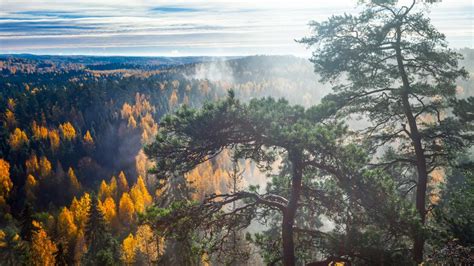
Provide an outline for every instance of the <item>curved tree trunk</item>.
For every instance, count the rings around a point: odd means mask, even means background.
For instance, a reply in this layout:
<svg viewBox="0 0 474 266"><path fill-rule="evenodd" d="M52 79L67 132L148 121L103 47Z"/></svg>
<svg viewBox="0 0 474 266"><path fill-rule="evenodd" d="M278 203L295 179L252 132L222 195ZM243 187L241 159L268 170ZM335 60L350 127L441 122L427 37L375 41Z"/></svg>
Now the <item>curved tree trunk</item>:
<svg viewBox="0 0 474 266"><path fill-rule="evenodd" d="M282 227L283 258L283 264L286 266L294 266L296 262L294 251L293 229L296 211L298 206L298 202L301 191L302 175L302 162L301 153L290 153L290 160L292 163L292 176L291 193L289 201L287 206L283 214Z"/></svg>
<svg viewBox="0 0 474 266"><path fill-rule="evenodd" d="M402 79L403 89L401 96L403 109L409 125L409 135L412 141L415 152L418 177L416 195L416 208L420 218L421 225L423 226L425 222L426 210L426 196L428 175L425 156L421 141L421 137L417 126L416 119L413 114L409 100L410 84L404 67L403 58L400 47L401 31L400 26L397 29L397 44L395 48L398 68ZM414 230L414 235L413 258L417 263L423 263L423 251L425 239L424 240L423 232L419 230Z"/></svg>

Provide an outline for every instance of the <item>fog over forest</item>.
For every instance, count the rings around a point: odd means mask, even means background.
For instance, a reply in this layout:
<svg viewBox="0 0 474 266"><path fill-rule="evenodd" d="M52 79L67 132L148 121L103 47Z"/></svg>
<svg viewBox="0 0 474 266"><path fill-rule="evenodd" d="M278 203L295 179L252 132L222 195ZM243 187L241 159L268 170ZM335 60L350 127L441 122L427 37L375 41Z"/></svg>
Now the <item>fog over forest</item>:
<svg viewBox="0 0 474 266"><path fill-rule="evenodd" d="M23 0L18 3L0 2L0 77L0 265L308 265L472 265L474 261L474 80L474 48L465 46L473 29L456 28L448 14L457 14L459 23L466 21L465 2L448 5L446 1L337 1L326 6L305 1L266 7L266 0L232 5L223 2L158 4L145 0L132 4L128 1L95 3L84 0L56 5ZM156 45L178 51L170 54L149 44L159 35ZM298 28L301 35L287 44L289 32ZM267 28L282 27L278 34ZM164 56L134 56L155 53ZM96 38L87 47L87 38Z"/></svg>

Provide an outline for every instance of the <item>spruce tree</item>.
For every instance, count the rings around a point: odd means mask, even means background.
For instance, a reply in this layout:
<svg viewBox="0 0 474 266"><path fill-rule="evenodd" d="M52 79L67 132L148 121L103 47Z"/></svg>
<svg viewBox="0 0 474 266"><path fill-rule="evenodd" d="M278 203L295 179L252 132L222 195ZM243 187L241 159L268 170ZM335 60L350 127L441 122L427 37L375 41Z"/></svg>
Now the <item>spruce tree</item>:
<svg viewBox="0 0 474 266"><path fill-rule="evenodd" d="M97 197L93 194L92 198L85 230L85 235L88 249L84 257L84 265L116 265L119 257L118 252L118 245L116 240L112 236L107 225L100 209L99 209Z"/></svg>

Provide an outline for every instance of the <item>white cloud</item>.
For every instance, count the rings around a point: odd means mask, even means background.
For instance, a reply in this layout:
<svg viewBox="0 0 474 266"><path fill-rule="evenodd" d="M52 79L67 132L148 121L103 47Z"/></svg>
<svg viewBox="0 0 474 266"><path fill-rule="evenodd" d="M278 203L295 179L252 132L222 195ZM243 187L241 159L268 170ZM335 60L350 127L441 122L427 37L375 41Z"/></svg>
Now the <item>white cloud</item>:
<svg viewBox="0 0 474 266"><path fill-rule="evenodd" d="M70 50L103 53L103 46L122 54L147 53L153 54L160 53L168 54L175 49L169 47L179 47L179 54L202 53L214 53L239 54L260 53L308 54L301 45L295 43L293 39L298 39L309 34L307 23L311 20L322 20L333 14L340 14L344 12L354 12L357 0L310 0L276 1L272 0L210 1L193 0L189 1L113 0L71 0L59 2L54 0L0 0L0 54L6 51L29 52L49 52L53 49L60 50L66 53ZM436 26L447 35L448 39L456 47L468 46L473 47L472 38L474 31L472 27L472 0L445 0L436 4L429 15Z"/></svg>

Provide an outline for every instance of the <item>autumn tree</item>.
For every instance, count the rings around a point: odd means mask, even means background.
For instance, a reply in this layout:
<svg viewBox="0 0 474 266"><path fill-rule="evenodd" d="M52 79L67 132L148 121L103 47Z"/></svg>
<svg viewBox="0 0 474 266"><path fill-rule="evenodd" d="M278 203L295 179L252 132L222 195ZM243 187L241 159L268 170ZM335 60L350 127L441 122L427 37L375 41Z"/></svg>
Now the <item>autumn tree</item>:
<svg viewBox="0 0 474 266"><path fill-rule="evenodd" d="M38 157L34 153L30 155L29 160L28 158L25 162L26 172L29 174L39 174L39 164Z"/></svg>
<svg viewBox="0 0 474 266"><path fill-rule="evenodd" d="M57 250L57 248L53 241L50 238L39 222L35 221L33 223L37 230L33 234L30 251L31 253L32 264L40 266L55 266L55 258L54 254Z"/></svg>
<svg viewBox="0 0 474 266"><path fill-rule="evenodd" d="M45 178L49 176L51 174L52 168L52 167L51 163L46 156L41 156L39 162L39 174L41 178Z"/></svg>
<svg viewBox="0 0 474 266"><path fill-rule="evenodd" d="M68 122L61 124L59 127L61 134L62 138L68 141L69 141L73 140L76 136L76 131L74 127L70 122Z"/></svg>
<svg viewBox="0 0 474 266"><path fill-rule="evenodd" d="M28 175L24 187L27 200L28 200L33 203L36 198L35 193L36 195L36 189L38 185L38 182L33 175L29 174Z"/></svg>
<svg viewBox="0 0 474 266"><path fill-rule="evenodd" d="M302 43L314 48L311 61L322 82L332 82L336 85L333 94L326 96L325 101L332 102L338 107L340 116L357 113L366 115L371 125L362 131L371 143L374 152L383 147L393 152L378 160L382 167L400 166L415 172L411 180L416 184L415 201L419 222L413 229L413 260L418 263L423 262L423 249L425 240L423 229L427 214L427 185L430 179L430 174L437 169L447 166L457 152L468 146L467 136L470 132L458 118L449 114L456 102L456 79L466 77L466 71L458 66L459 54L447 47L445 36L432 25L422 10L417 9L417 2L413 0L409 6L400 5L395 1L368 1L359 15L342 15L334 16L323 22L311 22L312 36L302 39ZM400 188L408 195L411 185Z"/></svg>
<svg viewBox="0 0 474 266"><path fill-rule="evenodd" d="M50 142L50 146L53 151L55 151L59 148L60 144L60 139L59 134L57 130L50 130L48 134L48 137Z"/></svg>
<svg viewBox="0 0 474 266"><path fill-rule="evenodd" d="M74 220L74 215L67 207L63 207L60 212L58 217L57 226L57 227L59 234L69 240L76 236L78 228L77 227Z"/></svg>
<svg viewBox="0 0 474 266"><path fill-rule="evenodd" d="M38 140L44 140L48 138L49 131L48 130L46 127L37 124L34 120L31 127L33 132L33 137Z"/></svg>
<svg viewBox="0 0 474 266"><path fill-rule="evenodd" d="M70 167L67 174L68 176L69 192L70 190L71 195L78 195L81 190L81 185L78 180L76 175L72 167Z"/></svg>
<svg viewBox="0 0 474 266"><path fill-rule="evenodd" d="M136 212L141 213L145 210L145 208L151 204L152 202L152 198L147 189L144 182L142 177L140 175L137 179L137 183L134 185L130 191L130 195L134 203L135 208Z"/></svg>
<svg viewBox="0 0 474 266"><path fill-rule="evenodd" d="M130 189L128 183L127 179L123 171L121 171L118 176L118 192L120 193L129 192Z"/></svg>
<svg viewBox="0 0 474 266"><path fill-rule="evenodd" d="M130 225L133 224L135 217L135 212L136 212L134 204L129 194L125 192L120 199L119 206L119 216L122 223L126 225Z"/></svg>
<svg viewBox="0 0 474 266"><path fill-rule="evenodd" d="M117 201L119 200L118 195L119 197L118 190L118 184L117 180L115 176L112 176L109 182L109 184L108 189L111 196Z"/></svg>
<svg viewBox="0 0 474 266"><path fill-rule="evenodd" d="M159 257L163 254L164 248L164 239L153 232L152 228L149 225L145 224L143 225L139 225L135 236L136 243L138 251L143 254L146 258L149 265L153 265L158 262Z"/></svg>
<svg viewBox="0 0 474 266"><path fill-rule="evenodd" d="M127 265L132 265L134 264L137 250L137 242L134 236L131 233L123 240L122 245L122 261Z"/></svg>
<svg viewBox="0 0 474 266"><path fill-rule="evenodd" d="M101 185L100 183L98 194L99 200L104 200L108 197L111 196L110 190L108 185L107 184L105 180L102 180Z"/></svg>
<svg viewBox="0 0 474 266"><path fill-rule="evenodd" d="M103 214L104 218L108 225L115 226L116 219L117 215L116 206L114 199L112 197L108 196L104 201L105 202L99 202L99 206Z"/></svg>
<svg viewBox="0 0 474 266"><path fill-rule="evenodd" d="M87 222L88 213L90 212L91 203L91 199L90 194L86 193L84 193L82 197L81 197L78 201L76 197L73 198L70 208L71 212L74 214L74 218L76 223L80 229L84 229Z"/></svg>
<svg viewBox="0 0 474 266"><path fill-rule="evenodd" d="M29 140L25 132L23 131L19 128L15 128L15 130L10 135L9 140L9 144L12 150L19 150L21 147L29 142Z"/></svg>
<svg viewBox="0 0 474 266"><path fill-rule="evenodd" d="M10 178L10 164L6 161L4 159L0 159L0 207L5 205L6 204L6 200L10 193L13 187L13 184Z"/></svg>
<svg viewBox="0 0 474 266"><path fill-rule="evenodd" d="M91 146L95 145L94 144L94 141L91 135L89 130L88 129L83 137L83 141L86 145Z"/></svg>

